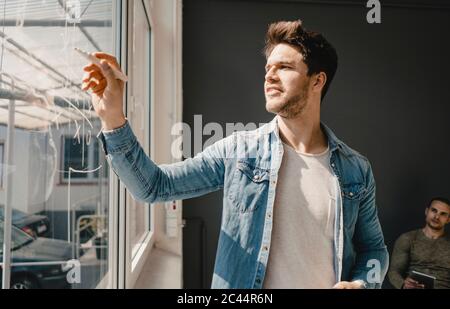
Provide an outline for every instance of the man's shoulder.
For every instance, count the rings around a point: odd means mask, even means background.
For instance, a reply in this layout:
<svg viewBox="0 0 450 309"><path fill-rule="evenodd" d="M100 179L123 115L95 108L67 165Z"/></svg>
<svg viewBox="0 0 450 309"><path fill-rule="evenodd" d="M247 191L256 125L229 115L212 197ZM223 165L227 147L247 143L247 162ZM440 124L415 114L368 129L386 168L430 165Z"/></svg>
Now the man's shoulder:
<svg viewBox="0 0 450 309"><path fill-rule="evenodd" d="M273 131L273 124L274 123L271 122L267 123L261 123L258 128L253 129L236 131L233 134L239 137L246 136L261 136L269 134Z"/></svg>
<svg viewBox="0 0 450 309"><path fill-rule="evenodd" d="M339 141L339 147L342 153L347 157L356 159L360 161L364 164L370 164L370 163L367 157L356 150L352 148L344 142L343 141Z"/></svg>
<svg viewBox="0 0 450 309"><path fill-rule="evenodd" d="M443 237L444 240L450 243L450 233L446 232Z"/></svg>
<svg viewBox="0 0 450 309"><path fill-rule="evenodd" d="M411 230L413 231L406 232L402 234L398 237L397 241L408 241L408 242L412 241L417 238L418 234L420 231L420 229L415 229L417 230Z"/></svg>
<svg viewBox="0 0 450 309"><path fill-rule="evenodd" d="M338 149L342 159L345 163L345 168L354 172L352 173L356 173L366 180L367 183L371 182L373 177L372 167L370 162L368 158L359 152L349 146L345 143L339 140Z"/></svg>
<svg viewBox="0 0 450 309"><path fill-rule="evenodd" d="M327 135L329 140L329 144L332 146L337 146L338 152L341 156L350 166L358 168L365 173L370 170L370 163L367 157L351 147L335 135L332 129L325 124L321 123L322 127L325 131Z"/></svg>
<svg viewBox="0 0 450 309"><path fill-rule="evenodd" d="M235 131L223 138L213 143L220 148L225 150L227 154L227 158L237 158L237 152L242 151L248 151L253 148L258 146L258 141L260 141L265 135L270 133L270 123L262 124L255 129L247 129ZM243 153L244 157L246 157Z"/></svg>
<svg viewBox="0 0 450 309"><path fill-rule="evenodd" d="M239 145L243 144L250 145L254 144L257 141L261 141L261 139L265 140L269 140L268 136L274 131L270 123L260 124L260 126L254 129L240 130L234 132L226 138L232 140L235 144Z"/></svg>

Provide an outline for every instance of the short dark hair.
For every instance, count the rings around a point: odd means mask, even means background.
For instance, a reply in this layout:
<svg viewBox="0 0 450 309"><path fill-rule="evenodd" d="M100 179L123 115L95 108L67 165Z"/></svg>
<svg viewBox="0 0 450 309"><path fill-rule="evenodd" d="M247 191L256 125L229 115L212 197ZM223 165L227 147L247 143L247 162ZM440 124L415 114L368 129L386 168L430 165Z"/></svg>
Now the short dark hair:
<svg viewBox="0 0 450 309"><path fill-rule="evenodd" d="M304 29L300 19L295 21L281 21L270 24L266 35L266 39L264 51L266 58L268 58L276 45L284 43L298 48L303 55L304 61L308 68L308 76L321 72L325 73L327 77L327 81L322 90L321 99L323 100L326 94L337 69L338 57L335 49L325 38L322 34Z"/></svg>
<svg viewBox="0 0 450 309"><path fill-rule="evenodd" d="M432 203L436 201L442 202L443 203L450 207L450 200L444 197L433 197L430 201L427 208L431 207Z"/></svg>

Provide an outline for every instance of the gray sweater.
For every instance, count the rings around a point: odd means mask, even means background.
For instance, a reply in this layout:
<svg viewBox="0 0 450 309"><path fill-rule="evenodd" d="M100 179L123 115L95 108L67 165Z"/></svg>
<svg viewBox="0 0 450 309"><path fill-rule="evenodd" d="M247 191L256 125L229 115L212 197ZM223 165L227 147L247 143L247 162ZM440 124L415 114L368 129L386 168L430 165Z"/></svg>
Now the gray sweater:
<svg viewBox="0 0 450 309"><path fill-rule="evenodd" d="M393 286L397 288L401 288L405 279L413 270L428 274L436 277L435 288L440 289L446 289L450 288L450 239L449 235L445 235L437 239L431 239L425 236L421 228L401 235L396 241L392 255L388 277Z"/></svg>

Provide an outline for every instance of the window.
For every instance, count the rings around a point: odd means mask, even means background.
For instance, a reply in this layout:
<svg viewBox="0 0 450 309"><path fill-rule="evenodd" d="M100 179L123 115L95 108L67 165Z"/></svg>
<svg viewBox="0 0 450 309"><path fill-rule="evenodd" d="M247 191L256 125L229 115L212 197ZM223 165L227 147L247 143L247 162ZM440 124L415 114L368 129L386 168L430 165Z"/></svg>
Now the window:
<svg viewBox="0 0 450 309"><path fill-rule="evenodd" d="M117 2L112 0L23 0L11 1L0 1L0 97L0 140L5 143L0 145L0 156L8 170L2 172L3 183L0 192L0 204L6 209L12 209L10 237L6 237L11 247L11 258L3 260L4 252L0 255L3 270L10 273L10 282L3 282L3 287L30 288L64 287L69 288L90 288L111 286L109 272L112 266L108 254L111 233L108 229L109 211L109 181L108 164L100 153L96 137L101 125L92 108L89 95L81 91L82 67L88 62L74 51L76 47L92 52L101 50L113 54L116 49L115 42L116 35L115 24ZM8 212L4 211L4 215L0 217L1 244L5 236L6 216ZM18 214L28 220L16 220ZM9 146L12 156L7 156Z"/></svg>

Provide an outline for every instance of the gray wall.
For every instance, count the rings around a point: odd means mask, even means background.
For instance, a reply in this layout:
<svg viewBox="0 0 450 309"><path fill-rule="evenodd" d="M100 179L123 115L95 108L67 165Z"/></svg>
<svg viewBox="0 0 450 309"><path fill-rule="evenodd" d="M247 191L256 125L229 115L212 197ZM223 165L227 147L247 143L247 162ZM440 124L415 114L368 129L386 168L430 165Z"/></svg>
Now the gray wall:
<svg viewBox="0 0 450 309"><path fill-rule="evenodd" d="M202 114L204 123L216 121L224 126L228 122L268 122L274 116L266 112L263 90L265 60L261 52L268 23L277 20L302 19L306 28L322 32L337 49L339 57L339 68L323 105L322 118L342 140L368 157L372 164L377 183L377 199L380 219L390 252L396 238L403 232L421 227L424 219L423 211L428 200L435 195L450 196L450 150L449 135L450 96L449 91L450 51L450 7L442 1L410 1L410 5L402 6L394 4L382 5L382 24L367 24L365 1L359 3L335 4L331 0L321 4L312 4L306 1L256 1L184 0L183 46L184 121L193 127L194 115ZM194 218L190 233L187 228L184 235L184 287L210 287L222 212L222 192L217 192L206 196L184 201L184 218ZM199 262L202 250L198 217L203 220L206 232L205 243L206 263L203 276ZM429 7L423 8L421 2Z"/></svg>

